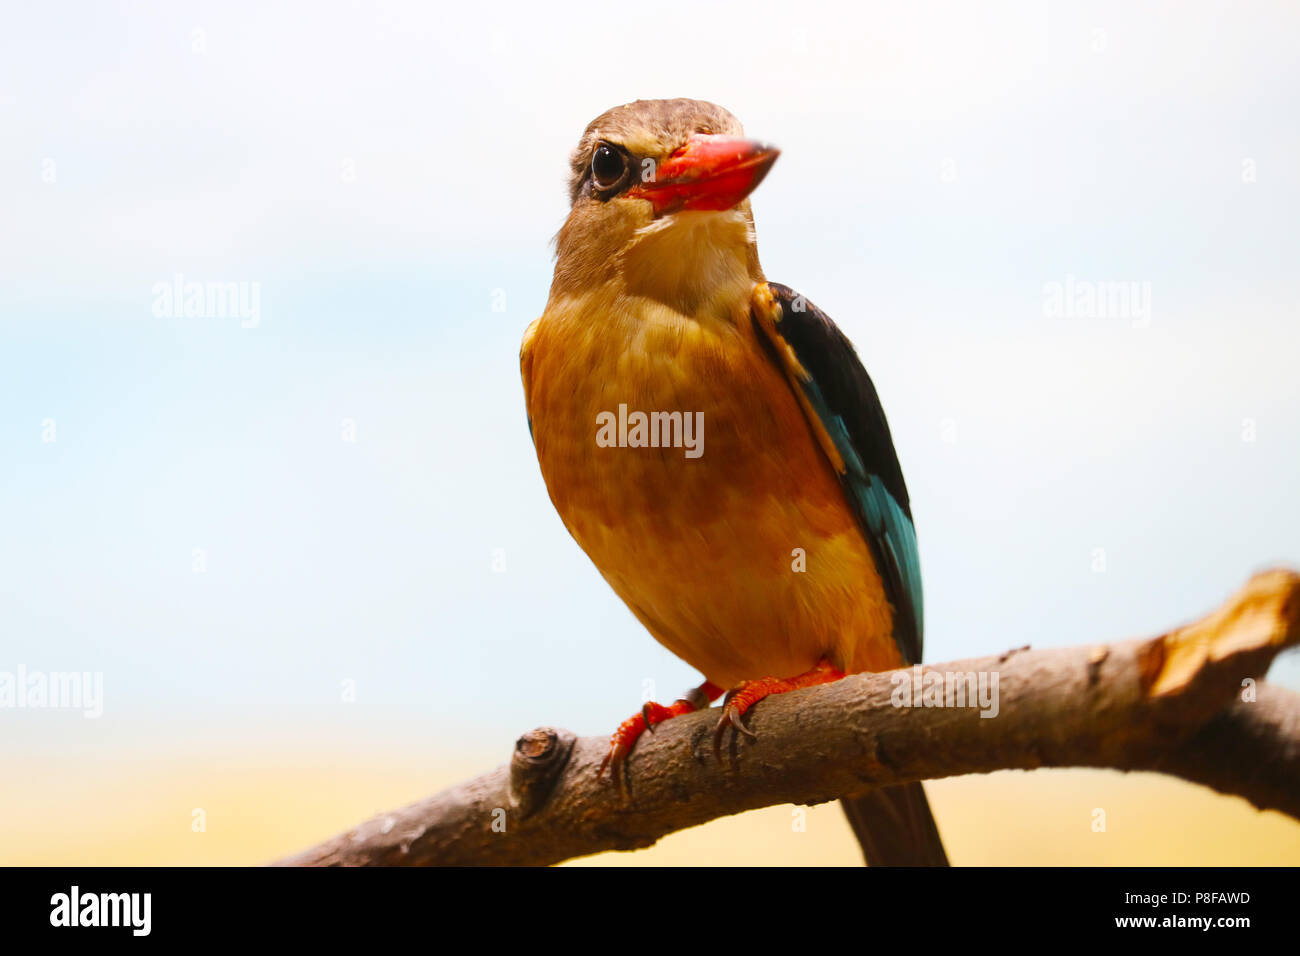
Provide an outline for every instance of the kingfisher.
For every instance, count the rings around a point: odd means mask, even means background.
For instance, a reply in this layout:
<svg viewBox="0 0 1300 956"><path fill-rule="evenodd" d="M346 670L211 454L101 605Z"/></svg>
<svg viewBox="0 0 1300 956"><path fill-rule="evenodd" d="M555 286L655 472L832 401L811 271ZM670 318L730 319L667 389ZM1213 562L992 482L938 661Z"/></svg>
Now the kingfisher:
<svg viewBox="0 0 1300 956"><path fill-rule="evenodd" d="M617 728L602 766L622 789L625 759L643 731L724 698L712 742L717 758L727 731L752 735L743 716L766 696L838 680L848 673L886 671L920 662L923 636L922 582L910 501L881 402L852 344L827 315L793 289L766 280L759 261L750 197L780 154L770 144L746 138L739 120L717 104L682 98L638 101L608 110L590 123L570 156L569 213L555 240L556 264L545 312L524 332L521 366L529 426L547 491L564 524L631 612L661 644L701 673L705 682L668 706L651 702ZM869 865L947 865L948 861L922 786L914 783L877 789L843 803Z"/></svg>

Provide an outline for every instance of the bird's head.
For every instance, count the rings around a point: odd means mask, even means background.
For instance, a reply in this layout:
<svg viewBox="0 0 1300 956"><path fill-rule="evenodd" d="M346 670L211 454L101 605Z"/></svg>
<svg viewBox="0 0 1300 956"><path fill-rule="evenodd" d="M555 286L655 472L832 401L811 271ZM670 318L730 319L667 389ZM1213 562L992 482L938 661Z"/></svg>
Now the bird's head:
<svg viewBox="0 0 1300 956"><path fill-rule="evenodd" d="M650 296L687 311L742 275L749 282L761 279L748 196L765 176L779 154L773 146L745 138L740 122L728 111L711 103L687 99L641 100L609 110L590 123L571 156L570 213L557 238L557 269L552 294L577 292L611 282L630 294Z"/></svg>

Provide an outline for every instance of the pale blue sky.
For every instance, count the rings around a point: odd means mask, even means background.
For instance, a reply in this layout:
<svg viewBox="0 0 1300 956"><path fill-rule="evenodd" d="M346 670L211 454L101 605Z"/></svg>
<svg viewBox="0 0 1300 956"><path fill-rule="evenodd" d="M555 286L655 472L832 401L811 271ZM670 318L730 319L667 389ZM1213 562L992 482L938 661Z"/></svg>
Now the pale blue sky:
<svg viewBox="0 0 1300 956"><path fill-rule="evenodd" d="M1300 299L1300 63L1293 44L1300 18L1292 4L997 4L693 5L666 21L651 8L536 5L26 4L9 11L0 49L0 669L103 670L106 715L96 723L68 713L0 712L4 749L92 746L110 757L175 739L260 744L340 736L361 744L407 739L433 759L449 741L507 749L514 734L542 722L603 734L638 707L645 679L667 700L698 678L640 629L569 538L547 500L524 423L516 356L521 332L546 301L553 234L565 215L566 153L593 115L630 98L687 95L719 101L784 154L753 199L765 269L830 312L855 341L884 399L914 501L925 577L928 660L1152 633L1209 609L1261 565L1300 562L1300 385L1294 372ZM1065 280L1150 282L1151 322L1045 317L1044 286ZM260 283L261 319L155 317L151 290L179 272L191 280ZM1294 657L1274 673L1300 686ZM340 682L356 680L356 703L340 701ZM192 572L192 549L205 549L207 572ZM342 419L356 421L356 443L341 441ZM1106 573L1092 572L1093 549L1106 549ZM492 549L505 549L506 573L492 572ZM44 420L57 422L57 442L42 442Z"/></svg>

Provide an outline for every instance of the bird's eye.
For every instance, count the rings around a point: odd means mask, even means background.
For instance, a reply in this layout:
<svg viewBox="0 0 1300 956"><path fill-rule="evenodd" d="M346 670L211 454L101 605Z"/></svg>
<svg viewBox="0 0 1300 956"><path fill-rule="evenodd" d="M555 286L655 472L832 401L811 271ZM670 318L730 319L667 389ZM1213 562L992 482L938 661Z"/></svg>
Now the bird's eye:
<svg viewBox="0 0 1300 956"><path fill-rule="evenodd" d="M617 185L625 177L627 170L627 160L623 153L608 145L601 143L593 154L591 164L592 175L594 184L601 189L609 189Z"/></svg>

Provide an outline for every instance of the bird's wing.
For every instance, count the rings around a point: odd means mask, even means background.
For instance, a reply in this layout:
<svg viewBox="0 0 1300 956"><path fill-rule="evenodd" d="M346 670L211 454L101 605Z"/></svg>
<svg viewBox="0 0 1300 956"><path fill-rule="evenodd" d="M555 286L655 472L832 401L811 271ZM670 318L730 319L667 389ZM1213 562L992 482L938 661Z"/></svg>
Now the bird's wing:
<svg viewBox="0 0 1300 956"><path fill-rule="evenodd" d="M796 391L816 437L832 463L869 544L890 601L895 609L895 638L907 663L920 662L923 639L923 601L918 548L907 490L878 394L849 340L826 314L784 285L769 283L756 294L752 313L762 338Z"/></svg>
<svg viewBox="0 0 1300 956"><path fill-rule="evenodd" d="M531 438L533 429L531 411L532 357L532 344L536 336L541 318L533 321L526 329L521 343L520 356L521 375L525 396L525 408L528 427Z"/></svg>

